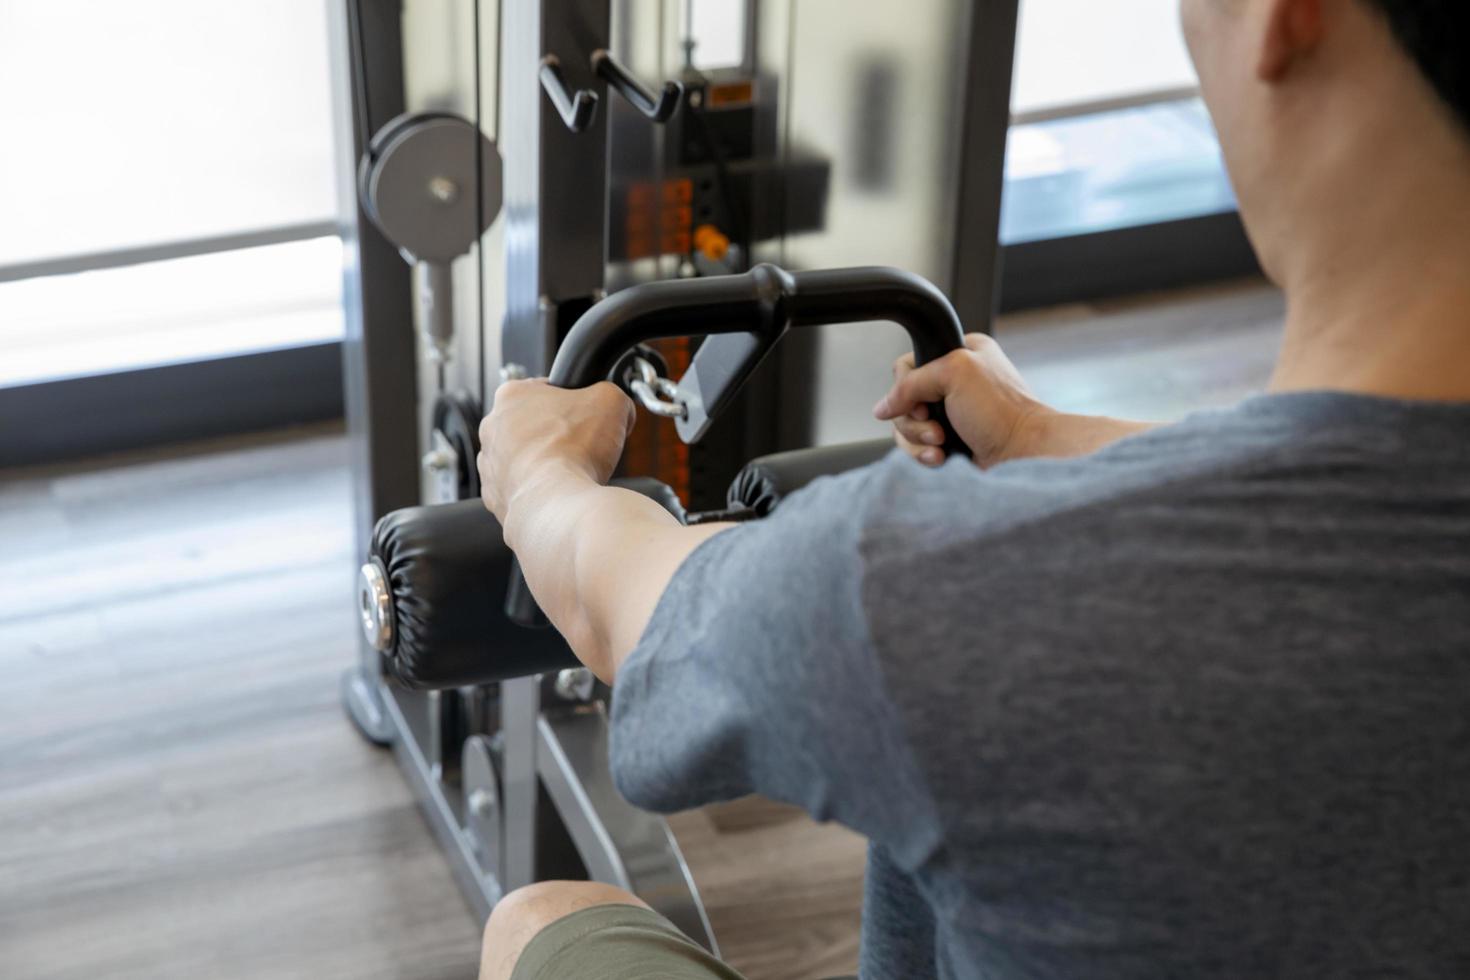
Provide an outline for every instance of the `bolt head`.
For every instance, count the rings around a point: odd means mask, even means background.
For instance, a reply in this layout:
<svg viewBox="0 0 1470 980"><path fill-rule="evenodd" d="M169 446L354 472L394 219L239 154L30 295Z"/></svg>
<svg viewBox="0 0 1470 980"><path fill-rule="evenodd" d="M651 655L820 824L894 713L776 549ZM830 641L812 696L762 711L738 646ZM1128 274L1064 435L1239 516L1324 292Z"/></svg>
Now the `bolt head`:
<svg viewBox="0 0 1470 980"><path fill-rule="evenodd" d="M482 819L487 818L494 814L497 808L494 795L483 789L472 791L468 800L469 808L474 815Z"/></svg>
<svg viewBox="0 0 1470 980"><path fill-rule="evenodd" d="M590 699L595 688L596 678L588 668L568 668L560 671L556 678L554 688L558 696L570 701L586 701Z"/></svg>
<svg viewBox="0 0 1470 980"><path fill-rule="evenodd" d="M440 472L456 468L458 463L457 457L452 450L437 448L425 454L422 461L423 468L430 473Z"/></svg>
<svg viewBox="0 0 1470 980"><path fill-rule="evenodd" d="M446 205L454 203L459 198L459 189L457 184L448 178L441 176L437 176L430 179L427 185L430 196L440 203Z"/></svg>
<svg viewBox="0 0 1470 980"><path fill-rule="evenodd" d="M361 626L365 637L371 647L380 652L386 652L394 643L394 627L391 591L380 567L375 561L366 563L362 568L359 577L358 603Z"/></svg>

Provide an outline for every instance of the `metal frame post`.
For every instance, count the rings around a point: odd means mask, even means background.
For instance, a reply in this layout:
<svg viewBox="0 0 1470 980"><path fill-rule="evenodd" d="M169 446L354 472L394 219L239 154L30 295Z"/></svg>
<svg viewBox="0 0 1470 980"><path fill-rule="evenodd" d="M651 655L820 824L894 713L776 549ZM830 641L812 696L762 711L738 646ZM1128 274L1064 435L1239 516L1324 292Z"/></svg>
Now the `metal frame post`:
<svg viewBox="0 0 1470 980"><path fill-rule="evenodd" d="M343 284L345 334L342 348L344 396L354 497L354 540L358 554L367 554L374 524L384 514L419 502L417 413L402 408L417 405L416 355L409 271L398 253L365 217L357 193L357 165L373 127L405 111L400 0L367 0L360 4L360 47L354 41L349 0L327 0L333 93L337 131L339 218L345 265ZM361 641L359 666L343 677L344 701L363 734L383 745L394 735L382 704L380 656ZM355 122L359 77L366 80L372 96L367 134Z"/></svg>
<svg viewBox="0 0 1470 980"><path fill-rule="evenodd" d="M999 235L1019 8L1019 0L970 0L967 13L968 23L961 36L964 49L957 54L965 68L965 87L953 122L959 134L956 200L956 220L950 279L950 296L963 322L970 331L990 333L997 308L1000 273Z"/></svg>
<svg viewBox="0 0 1470 980"><path fill-rule="evenodd" d="M534 375L548 372L560 333L603 290L607 250L608 93L606 85L591 72L591 52L607 46L610 32L610 0L517 0L504 6L502 32L502 111L506 160L504 201L507 274L507 310L502 332L502 364L518 364ZM595 120L581 132L571 133L542 89L539 77L542 58L555 56L570 89L594 92L600 100Z"/></svg>

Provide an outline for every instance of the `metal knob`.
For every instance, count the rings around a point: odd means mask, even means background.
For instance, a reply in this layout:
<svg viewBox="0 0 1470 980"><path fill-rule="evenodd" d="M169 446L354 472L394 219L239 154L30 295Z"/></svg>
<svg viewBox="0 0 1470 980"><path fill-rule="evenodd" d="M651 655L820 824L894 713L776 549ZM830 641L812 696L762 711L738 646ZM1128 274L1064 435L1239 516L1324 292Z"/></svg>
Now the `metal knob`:
<svg viewBox="0 0 1470 980"><path fill-rule="evenodd" d="M590 699L595 690L596 678L592 671L586 668L567 668L558 672L554 685L555 693L564 700L584 702Z"/></svg>
<svg viewBox="0 0 1470 980"><path fill-rule="evenodd" d="M361 566L358 594L360 619L365 638L371 647L380 652L385 652L391 648L394 638L394 629L391 592L382 566L376 561L371 561Z"/></svg>
<svg viewBox="0 0 1470 980"><path fill-rule="evenodd" d="M422 466L427 475L436 476L447 471L452 472L458 467L458 459L453 450L445 446L437 445L422 458Z"/></svg>

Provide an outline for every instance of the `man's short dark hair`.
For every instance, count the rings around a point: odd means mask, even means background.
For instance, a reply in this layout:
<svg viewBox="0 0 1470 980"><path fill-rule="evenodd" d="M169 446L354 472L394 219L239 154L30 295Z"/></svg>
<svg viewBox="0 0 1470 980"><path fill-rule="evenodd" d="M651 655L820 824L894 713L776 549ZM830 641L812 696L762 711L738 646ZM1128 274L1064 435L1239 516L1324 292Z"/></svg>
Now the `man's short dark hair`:
<svg viewBox="0 0 1470 980"><path fill-rule="evenodd" d="M1466 128L1470 131L1470 49L1470 0L1366 0L1371 6L1381 11L1387 18L1397 39L1412 57L1440 95L1456 113Z"/></svg>

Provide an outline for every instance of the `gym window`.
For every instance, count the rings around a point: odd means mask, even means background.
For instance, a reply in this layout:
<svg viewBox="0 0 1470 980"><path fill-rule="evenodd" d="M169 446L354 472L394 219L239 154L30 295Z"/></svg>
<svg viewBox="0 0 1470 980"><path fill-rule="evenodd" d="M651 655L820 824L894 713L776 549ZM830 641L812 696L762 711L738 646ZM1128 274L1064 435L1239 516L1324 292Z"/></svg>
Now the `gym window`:
<svg viewBox="0 0 1470 980"><path fill-rule="evenodd" d="M33 151L0 156L0 363L0 392L13 407L18 389L167 365L341 342L341 270L326 6L298 0L136 0L127 4L49 0L0 5L0 92L0 125Z"/></svg>
<svg viewBox="0 0 1470 980"><path fill-rule="evenodd" d="M1013 122L1008 151L1006 193L1001 238L1007 244L1045 240L1232 211L1235 203L1209 116L1197 96L1197 80L1178 28L1176 0L1022 0L1012 100Z"/></svg>
<svg viewBox="0 0 1470 980"><path fill-rule="evenodd" d="M1001 231L1004 249L1001 304L1008 309L1088 299L1255 272L1257 264L1236 213L1236 203L1209 116L1199 98L1197 81L1179 29L1176 0L1022 0Z"/></svg>

